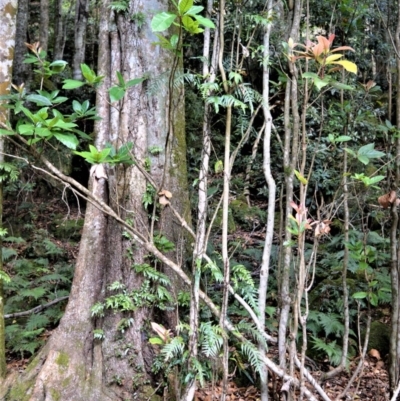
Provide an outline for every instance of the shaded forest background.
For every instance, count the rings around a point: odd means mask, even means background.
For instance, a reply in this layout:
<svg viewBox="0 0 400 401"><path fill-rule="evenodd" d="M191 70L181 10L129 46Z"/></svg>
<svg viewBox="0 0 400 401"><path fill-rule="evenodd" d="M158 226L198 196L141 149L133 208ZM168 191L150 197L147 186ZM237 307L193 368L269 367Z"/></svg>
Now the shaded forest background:
<svg viewBox="0 0 400 401"><path fill-rule="evenodd" d="M122 337L135 323L130 311L147 310L141 330L149 351L145 353L146 375L129 379L132 392L146 384L159 399L193 399L189 390L220 382L222 397L227 397L229 385L260 390L262 399L334 399L357 394L351 383L361 379L368 352L386 368L384 400L398 392L400 354L399 307L398 187L400 183L400 28L399 1L262 1L192 2L187 8L199 6L214 25L189 26L181 15L183 1L167 9L178 14L177 24L168 30L155 27L153 18L159 11L155 2L148 6L123 0L107 2L19 1L11 93L2 98L9 103L10 123L0 127L6 139L1 179L4 188L2 246L6 353L9 372L25 366L45 344L62 317L69 297L87 205L73 190L40 171L47 168L28 147L35 145L60 171L87 188L92 164L118 165L121 170L140 164L146 183L135 204L150 227L149 241L158 251L177 262L192 282L183 284L168 272L168 262L153 254L134 264L141 288L132 289L116 280L98 302L88 306L96 323L92 340L101 343L107 336L100 320L115 312L115 331ZM99 88L105 88L108 103L121 105L130 88L137 87L150 99L162 97L168 111L184 97L185 173L187 182L173 187L158 186L154 164L170 145L149 145L142 159L132 155L135 143L106 144L98 141ZM129 23L139 36L153 26L153 47L160 46L172 55L153 61L173 65L170 77L148 73L123 78L124 71L111 71L114 78L107 88L98 71L101 15L107 9L115 22L115 34L123 37L118 23ZM67 137L49 138L44 147L23 137L28 114L17 113L21 106L36 113L47 104L43 97L64 116L76 117L75 147ZM182 199L180 212L195 234L175 241L163 227L163 212L171 207L173 197ZM114 374L106 386L126 388L124 375ZM327 395L340 374L341 389ZM130 358L130 349L121 347L118 358ZM19 390L15 386L6 399L17 399ZM123 231L124 238L137 244L129 231ZM208 53L204 54L205 38L211 41ZM199 288L208 297L199 301ZM190 202L190 211L185 209L186 196ZM161 97L167 86L169 95ZM181 219L173 224L185 226ZM147 392L141 399L151 399Z"/></svg>

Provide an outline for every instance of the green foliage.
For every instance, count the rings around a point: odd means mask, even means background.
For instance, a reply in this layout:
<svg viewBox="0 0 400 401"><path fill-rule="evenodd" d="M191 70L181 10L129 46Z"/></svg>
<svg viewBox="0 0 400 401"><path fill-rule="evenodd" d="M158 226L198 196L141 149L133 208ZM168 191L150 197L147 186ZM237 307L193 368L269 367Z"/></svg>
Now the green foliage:
<svg viewBox="0 0 400 401"><path fill-rule="evenodd" d="M341 347L336 344L336 340L335 340L331 342L327 342L321 339L316 337L312 337L312 348L317 351L321 351L325 353L328 357L331 364L335 365L339 365L340 361L341 361L342 351Z"/></svg>
<svg viewBox="0 0 400 401"><path fill-rule="evenodd" d="M118 71L116 72L118 81L118 85L111 87L109 90L110 99L111 103L121 100L125 96L126 92L129 88L139 84L145 81L147 77L138 78L130 80L126 82L125 81L123 75Z"/></svg>
<svg viewBox="0 0 400 401"><path fill-rule="evenodd" d="M54 241L46 230L38 230L28 243L21 238L15 237L4 237L3 257L11 280L4 282L5 300L5 313L10 314L28 310L46 303L59 297L67 295L71 284L73 269L68 263L63 250ZM13 319L13 323L6 326L6 346L9 352L19 353L23 359L25 354L32 355L43 343L44 339L42 335L47 328L57 323L61 317L65 303L59 303L45 309L41 312ZM22 254L20 248L22 244L25 250Z"/></svg>

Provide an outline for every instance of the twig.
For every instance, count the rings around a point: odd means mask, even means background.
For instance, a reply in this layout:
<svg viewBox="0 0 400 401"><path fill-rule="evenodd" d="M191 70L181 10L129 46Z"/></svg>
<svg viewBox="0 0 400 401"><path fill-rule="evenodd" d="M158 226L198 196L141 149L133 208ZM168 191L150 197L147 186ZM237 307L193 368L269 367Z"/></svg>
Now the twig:
<svg viewBox="0 0 400 401"><path fill-rule="evenodd" d="M56 299L47 303L47 304L37 306L27 311L14 313L10 314L5 314L4 317L5 319L19 317L27 316L31 314L37 313L55 304L65 300L69 298L69 296L65 296Z"/></svg>

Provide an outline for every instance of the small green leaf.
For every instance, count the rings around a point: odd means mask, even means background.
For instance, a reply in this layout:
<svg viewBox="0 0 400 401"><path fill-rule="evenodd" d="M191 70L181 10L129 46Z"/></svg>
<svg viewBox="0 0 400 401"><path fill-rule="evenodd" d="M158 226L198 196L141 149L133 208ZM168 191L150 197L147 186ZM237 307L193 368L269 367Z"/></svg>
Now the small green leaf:
<svg viewBox="0 0 400 401"><path fill-rule="evenodd" d="M124 96L126 91L125 90L125 89L119 86L115 86L109 89L110 100L112 103L121 100Z"/></svg>
<svg viewBox="0 0 400 401"><path fill-rule="evenodd" d="M197 21L199 24L212 29L215 29L215 25L210 19L203 17L199 15L193 15L193 16Z"/></svg>
<svg viewBox="0 0 400 401"><path fill-rule="evenodd" d="M141 77L143 78L137 78L130 80L126 83L126 87L128 88L139 84L143 82L144 80L145 82L145 78Z"/></svg>
<svg viewBox="0 0 400 401"><path fill-rule="evenodd" d="M178 7L180 15L181 15L185 14L188 10L192 8L193 4L193 0L180 0L178 4Z"/></svg>
<svg viewBox="0 0 400 401"><path fill-rule="evenodd" d="M297 178L303 185L307 185L308 183L307 179L298 171L296 170L294 170L294 172Z"/></svg>
<svg viewBox="0 0 400 401"><path fill-rule="evenodd" d="M350 136L342 135L338 137L335 140L335 142L343 142L350 141L352 138Z"/></svg>
<svg viewBox="0 0 400 401"><path fill-rule="evenodd" d="M161 338L157 337L153 337L149 339L149 343L155 345L164 345L164 343Z"/></svg>
<svg viewBox="0 0 400 401"><path fill-rule="evenodd" d="M95 81L96 77L96 76L93 70L91 70L89 66L85 64L81 64L81 68L82 74L89 83L93 83Z"/></svg>
<svg viewBox="0 0 400 401"><path fill-rule="evenodd" d="M74 134L64 134L56 132L55 134L54 132L54 137L64 145L68 148L71 149L75 150L79 144L79 142L77 138Z"/></svg>
<svg viewBox="0 0 400 401"><path fill-rule="evenodd" d="M26 97L26 100L30 101L34 103L39 106L52 106L52 102L47 98L43 96L36 94L31 94Z"/></svg>
<svg viewBox="0 0 400 401"><path fill-rule="evenodd" d="M201 6L193 5L186 13L188 15L194 16L205 9L203 8L205 7Z"/></svg>
<svg viewBox="0 0 400 401"><path fill-rule="evenodd" d="M124 87L125 87L125 83L124 79L122 75L118 70L116 73L119 83L119 86Z"/></svg>
<svg viewBox="0 0 400 401"><path fill-rule="evenodd" d="M302 74L302 78L313 79L319 79L319 77L316 73L310 72L306 72Z"/></svg>
<svg viewBox="0 0 400 401"><path fill-rule="evenodd" d="M362 299L366 298L368 294L365 292L358 292L354 293L352 297L355 299Z"/></svg>
<svg viewBox="0 0 400 401"><path fill-rule="evenodd" d="M78 88L86 84L84 82L70 79L67 79L63 81L64 86L63 84L62 88L65 89L73 89Z"/></svg>
<svg viewBox="0 0 400 401"><path fill-rule="evenodd" d="M13 135L16 133L11 130L4 129L0 128L0 135Z"/></svg>
<svg viewBox="0 0 400 401"><path fill-rule="evenodd" d="M223 161L221 160L217 160L219 161L216 161L214 166L214 170L216 174L222 173L224 168L223 165Z"/></svg>
<svg viewBox="0 0 400 401"><path fill-rule="evenodd" d="M151 22L151 28L153 32L160 32L165 30L169 28L177 17L177 15L172 13L166 12L161 12L163 13L159 13L154 16Z"/></svg>

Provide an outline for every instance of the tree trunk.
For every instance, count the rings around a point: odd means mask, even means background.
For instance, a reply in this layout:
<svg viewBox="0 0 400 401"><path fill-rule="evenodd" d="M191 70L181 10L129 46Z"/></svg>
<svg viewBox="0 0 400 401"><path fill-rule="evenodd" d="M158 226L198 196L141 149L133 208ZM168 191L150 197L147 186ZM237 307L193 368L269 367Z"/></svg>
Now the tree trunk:
<svg viewBox="0 0 400 401"><path fill-rule="evenodd" d="M15 41L16 18L17 12L17 0L0 0L0 61L0 96L9 94L12 74L12 66ZM5 338L4 303L3 282L0 277L0 379L6 376ZM0 129L8 121L8 110L2 106L2 102L0 102ZM2 217L3 195L3 189L2 182L0 182L0 229L2 229ZM0 136L0 163L4 163L4 137ZM2 243L0 234L0 271L3 271L2 252Z"/></svg>
<svg viewBox="0 0 400 401"><path fill-rule="evenodd" d="M18 9L16 27L15 46L13 68L13 83L19 85L22 83L29 87L29 74L30 64L23 63L24 58L27 51L27 49L24 43L28 42L27 35L27 30L29 18L29 0L18 0Z"/></svg>
<svg viewBox="0 0 400 401"><path fill-rule="evenodd" d="M46 51L47 53L48 47L49 25L49 1L47 0L40 0L40 39L39 39L42 50Z"/></svg>
<svg viewBox="0 0 400 401"><path fill-rule="evenodd" d="M73 62L73 77L78 80L82 79L82 75L80 65L85 62L85 48L86 30L89 11L89 0L76 0L75 17L75 43Z"/></svg>
<svg viewBox="0 0 400 401"><path fill-rule="evenodd" d="M120 16L115 20L107 0L102 5L100 26L98 75L106 76L103 85L98 91L97 108L102 119L96 125L96 147L101 150L108 141L117 149L128 142L133 142L132 154L136 162L134 166L119 165L94 171L90 180L90 189L112 207L125 221L129 221L149 240L155 230L175 244L176 259L184 259L185 237L181 232L181 226L174 219L169 207L156 206L155 214L159 220L152 222L142 203L143 194L150 188L139 166L146 164L158 191L164 187L172 193L171 204L183 215L189 216L189 206L187 194L183 96L183 87L170 94L168 82L173 60L171 55L153 44L157 39L150 29L151 12L168 11L168 1L144 1L139 4L132 0L128 15L140 11L146 15L146 24L140 28ZM113 220L88 203L85 221L72 289L67 308L59 327L54 333L46 346L27 370L25 375L9 394L9 400L20 400L18 393L30 394L29 401L71 400L78 401L145 400L154 392L151 388L151 366L154 354L147 340L151 330L149 324L152 315L146 302L140 302L131 297L134 307L126 312L116 309L104 309L104 315L93 319L91 309L94 304L119 293L110 289L110 285L117 282L123 284L127 295L135 291L138 298L145 293L141 286L144 280L132 267L147 262L157 269L161 263L153 258L149 258L145 248L137 245ZM116 71L120 71L126 81L146 75L146 83L129 88L124 99L110 105L107 90L114 79ZM158 312L155 321L168 326L165 314ZM103 330L102 340L94 340L94 329ZM156 155L149 153L150 146L156 146L162 150ZM170 290L178 291L182 285L176 280ZM120 329L123 320L130 323ZM114 35L116 25L119 35ZM152 305L152 311L158 306Z"/></svg>
<svg viewBox="0 0 400 401"><path fill-rule="evenodd" d="M63 14L63 10L62 8L63 4L63 0L57 0L55 3L55 12L54 35L54 43L53 60L62 60L63 58L65 42L66 38L65 31L65 18Z"/></svg>

